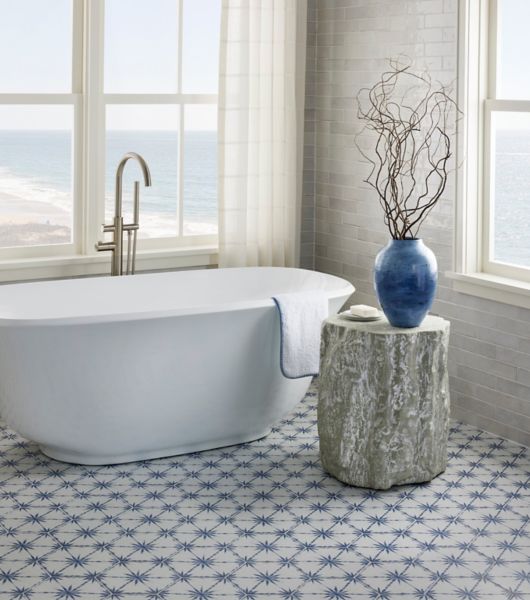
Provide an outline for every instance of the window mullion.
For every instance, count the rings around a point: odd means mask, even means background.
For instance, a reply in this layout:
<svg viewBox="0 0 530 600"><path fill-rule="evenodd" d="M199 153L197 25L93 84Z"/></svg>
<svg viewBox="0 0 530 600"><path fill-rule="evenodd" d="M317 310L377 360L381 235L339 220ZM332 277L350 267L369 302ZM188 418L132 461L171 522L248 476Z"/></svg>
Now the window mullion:
<svg viewBox="0 0 530 600"><path fill-rule="evenodd" d="M68 93L61 93L57 94L51 93L0 93L0 105L4 104L11 105L42 105L65 104L73 104L75 101L76 94Z"/></svg>
<svg viewBox="0 0 530 600"><path fill-rule="evenodd" d="M103 72L104 32L104 0L84 0L85 13L84 78L84 151L83 187L84 193L84 232L81 250L83 254L95 254L94 245L98 238L101 225L104 220L104 205L105 191L104 180L105 158L105 146L104 141L105 119L103 96Z"/></svg>
<svg viewBox="0 0 530 600"><path fill-rule="evenodd" d="M83 125L84 119L83 76L84 20L84 9L83 0L73 0L72 54L72 91L74 95L73 151L72 153L73 177L73 240L76 253L82 252L83 248L84 201L85 197L83 188L84 154L84 142L85 138Z"/></svg>
<svg viewBox="0 0 530 600"><path fill-rule="evenodd" d="M495 99L497 96L497 80L498 54L498 0L489 0L488 9L488 28L487 32L488 38L488 54L487 58L488 70L488 78L487 93L489 99Z"/></svg>
<svg viewBox="0 0 530 600"><path fill-rule="evenodd" d="M498 11L497 0L489 0L487 7L487 28L482 29L487 36L487 51L485 55L487 79L486 90L486 98L484 104L482 128L482 147L481 151L482 167L482 193L479 201L481 214L479 221L480 229L478 237L479 243L479 262L478 266L480 271L486 271L490 260L493 236L492 207L492 191L494 187L493 179L494 175L493 160L494 151L491 132L492 120L492 104L495 100L497 92L497 60L498 36L497 19Z"/></svg>
<svg viewBox="0 0 530 600"><path fill-rule="evenodd" d="M73 0L73 16L72 39L72 93L80 95L83 91L83 68L84 40L85 36L84 31L84 4L83 0Z"/></svg>
<svg viewBox="0 0 530 600"><path fill-rule="evenodd" d="M530 100L495 99L488 99L485 101L486 109L492 112L515 112L530 113Z"/></svg>
<svg viewBox="0 0 530 600"><path fill-rule="evenodd" d="M185 105L181 102L179 106L178 151L178 169L177 180L178 184L177 197L177 211L178 233L179 238L183 235L184 207L184 137L185 115ZM177 93L182 95L182 73L183 25L183 0L178 0L178 58L177 63L178 67L177 80Z"/></svg>
<svg viewBox="0 0 530 600"><path fill-rule="evenodd" d="M171 94L143 93L144 94L132 93L115 93L111 94L104 94L104 98L105 104L181 104L217 104L218 100L217 94L185 94L181 93Z"/></svg>
<svg viewBox="0 0 530 600"><path fill-rule="evenodd" d="M491 254L494 224L492 220L493 213L492 202L492 195L494 188L494 176L495 172L493 163L493 159L495 152L492 135L492 110L489 102L485 102L483 133L484 146L483 151L483 182L482 191L483 195L482 208L482 247L480 267L480 271L486 271L491 260Z"/></svg>

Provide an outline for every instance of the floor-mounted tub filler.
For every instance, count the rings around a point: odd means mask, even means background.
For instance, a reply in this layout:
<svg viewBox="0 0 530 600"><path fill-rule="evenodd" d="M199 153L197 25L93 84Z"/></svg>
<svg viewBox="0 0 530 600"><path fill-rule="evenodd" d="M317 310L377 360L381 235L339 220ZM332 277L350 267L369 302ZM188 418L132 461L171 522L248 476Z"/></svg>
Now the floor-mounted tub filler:
<svg viewBox="0 0 530 600"><path fill-rule="evenodd" d="M337 277L299 269L269 268L238 268L150 274L128 277L78 279L2 286L0 296L0 415L15 431L38 443L45 454L62 461L86 464L110 464L173 455L240 443L260 438L304 396L311 378L291 380L281 375L279 317L271 296L291 291L324 290L328 296L330 313L336 313L354 289L348 282Z"/></svg>

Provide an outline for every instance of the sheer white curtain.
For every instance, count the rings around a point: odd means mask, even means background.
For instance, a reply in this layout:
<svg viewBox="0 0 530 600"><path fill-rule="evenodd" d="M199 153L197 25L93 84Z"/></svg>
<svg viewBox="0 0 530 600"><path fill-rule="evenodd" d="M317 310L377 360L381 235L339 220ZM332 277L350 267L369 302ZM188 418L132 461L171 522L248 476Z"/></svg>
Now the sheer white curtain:
<svg viewBox="0 0 530 600"><path fill-rule="evenodd" d="M298 266L299 259L302 183L303 138L307 0L223 0L220 65L219 110L219 266Z"/></svg>

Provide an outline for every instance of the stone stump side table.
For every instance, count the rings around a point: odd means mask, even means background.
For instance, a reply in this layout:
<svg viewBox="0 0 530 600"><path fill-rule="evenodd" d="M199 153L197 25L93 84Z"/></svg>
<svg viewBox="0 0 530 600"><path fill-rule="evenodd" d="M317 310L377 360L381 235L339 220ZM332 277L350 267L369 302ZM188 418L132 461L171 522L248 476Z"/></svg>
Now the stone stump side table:
<svg viewBox="0 0 530 600"><path fill-rule="evenodd" d="M445 470L447 462L447 442L449 423L449 398L447 360L449 323L440 317L428 316L420 327L409 329L394 328L385 319L373 322L353 322L335 315L324 322L322 334L318 405L318 430L320 438L320 454L323 468L342 482L361 487L387 489L394 485L429 481Z"/></svg>

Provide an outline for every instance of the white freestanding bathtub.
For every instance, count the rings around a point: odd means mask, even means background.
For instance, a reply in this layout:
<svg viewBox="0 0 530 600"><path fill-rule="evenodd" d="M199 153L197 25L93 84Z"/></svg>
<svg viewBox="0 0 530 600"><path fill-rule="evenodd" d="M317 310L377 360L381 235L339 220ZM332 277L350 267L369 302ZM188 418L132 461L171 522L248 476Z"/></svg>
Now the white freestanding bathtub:
<svg viewBox="0 0 530 600"><path fill-rule="evenodd" d="M322 289L329 295L330 313L335 313L354 290L347 281L328 275L297 269L275 268L244 268L192 271L8 285L0 287L0 416L16 431L39 444L44 453L59 460L85 464L109 464L179 454L250 441L266 435L277 420L290 411L305 393L311 378L289 380L281 375L279 317L271 296L281 292Z"/></svg>

